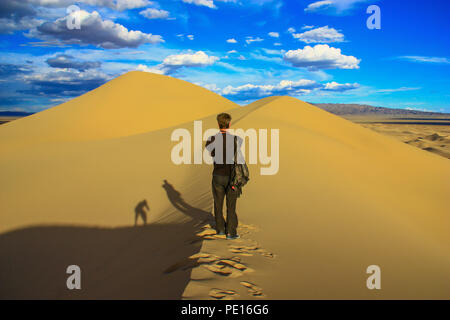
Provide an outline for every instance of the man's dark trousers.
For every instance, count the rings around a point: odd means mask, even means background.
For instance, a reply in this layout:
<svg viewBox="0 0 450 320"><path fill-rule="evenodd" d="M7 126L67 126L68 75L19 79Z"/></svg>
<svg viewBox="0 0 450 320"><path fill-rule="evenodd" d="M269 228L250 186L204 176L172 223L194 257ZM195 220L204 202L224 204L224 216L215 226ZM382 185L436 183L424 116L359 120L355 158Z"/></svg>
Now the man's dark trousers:
<svg viewBox="0 0 450 320"><path fill-rule="evenodd" d="M230 177L229 176L213 175L212 184L212 190L214 201L214 210L216 225L216 232L225 232L234 237L237 233L238 220L236 210L237 192L228 186ZM226 198L226 203L227 211L226 224L223 215L223 205L225 196Z"/></svg>

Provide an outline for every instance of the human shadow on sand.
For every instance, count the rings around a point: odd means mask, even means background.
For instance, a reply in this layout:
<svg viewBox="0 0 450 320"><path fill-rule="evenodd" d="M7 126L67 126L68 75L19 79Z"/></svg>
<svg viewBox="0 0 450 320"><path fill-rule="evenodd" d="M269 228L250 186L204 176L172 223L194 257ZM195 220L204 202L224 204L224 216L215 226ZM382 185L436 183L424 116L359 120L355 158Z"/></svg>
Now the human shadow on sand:
<svg viewBox="0 0 450 320"><path fill-rule="evenodd" d="M210 212L194 207L190 205L182 198L181 193L176 190L167 180L163 180L163 185L161 186L165 189L168 198L174 208L186 215L190 217L198 224L208 223L206 222L212 223L214 219L213 218Z"/></svg>
<svg viewBox="0 0 450 320"><path fill-rule="evenodd" d="M133 226L116 228L103 228L76 226L35 226L0 234L0 299L181 299L185 288L190 280L191 269L184 269L169 273L165 272L170 266L200 251L202 241L191 241L201 229L199 223L208 213L187 204L173 186L166 182L165 186L170 202L180 211L193 218L189 222L148 224L137 229ZM78 265L81 270L81 290L67 290L66 282L69 275L66 271L69 265Z"/></svg>
<svg viewBox="0 0 450 320"><path fill-rule="evenodd" d="M137 226L138 220L140 217L144 225L148 224L147 223L147 213L145 209L147 209L147 211L151 211L149 207L146 199L145 199L137 203L134 212L135 210L135 220L134 225Z"/></svg>

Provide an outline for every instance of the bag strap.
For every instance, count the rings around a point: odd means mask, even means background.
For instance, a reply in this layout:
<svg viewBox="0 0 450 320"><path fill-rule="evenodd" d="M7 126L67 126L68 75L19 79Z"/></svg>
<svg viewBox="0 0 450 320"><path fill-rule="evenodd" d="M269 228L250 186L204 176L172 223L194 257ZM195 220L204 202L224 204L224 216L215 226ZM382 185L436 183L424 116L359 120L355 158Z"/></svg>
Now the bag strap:
<svg viewBox="0 0 450 320"><path fill-rule="evenodd" d="M234 136L234 165L238 164L237 163L237 136Z"/></svg>

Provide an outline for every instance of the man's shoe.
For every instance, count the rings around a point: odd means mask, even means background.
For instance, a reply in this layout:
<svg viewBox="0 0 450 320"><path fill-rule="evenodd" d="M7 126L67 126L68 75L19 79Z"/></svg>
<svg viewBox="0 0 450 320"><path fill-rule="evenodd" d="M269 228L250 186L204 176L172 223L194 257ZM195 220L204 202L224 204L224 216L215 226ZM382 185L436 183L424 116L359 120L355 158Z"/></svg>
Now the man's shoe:
<svg viewBox="0 0 450 320"><path fill-rule="evenodd" d="M240 238L240 236L236 234L237 235L232 235L228 234L226 237L227 240L232 240Z"/></svg>
<svg viewBox="0 0 450 320"><path fill-rule="evenodd" d="M222 235L220 236L225 235L225 232L224 231L220 231L215 234L220 235Z"/></svg>

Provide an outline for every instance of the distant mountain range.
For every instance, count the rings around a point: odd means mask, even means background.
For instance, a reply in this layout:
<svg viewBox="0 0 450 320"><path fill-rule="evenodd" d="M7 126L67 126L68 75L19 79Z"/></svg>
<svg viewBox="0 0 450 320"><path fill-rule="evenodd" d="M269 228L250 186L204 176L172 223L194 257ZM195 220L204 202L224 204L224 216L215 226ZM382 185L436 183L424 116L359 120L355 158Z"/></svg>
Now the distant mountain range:
<svg viewBox="0 0 450 320"><path fill-rule="evenodd" d="M433 112L428 112L415 110L401 109L388 108L380 107L376 107L368 105L354 104L323 103L309 103L324 110L337 115L389 115L393 116L410 115L426 115L430 116L445 115L450 115L445 113ZM28 116L34 114L32 113L23 112L17 111L0 111L0 116L5 117L23 117Z"/></svg>
<svg viewBox="0 0 450 320"><path fill-rule="evenodd" d="M392 116L411 115L426 115L431 116L444 115L448 115L448 114L436 112L427 112L415 110L401 109L397 109L380 107L376 107L368 105L352 104L346 104L324 103L309 103L324 110L337 115L388 115Z"/></svg>
<svg viewBox="0 0 450 320"><path fill-rule="evenodd" d="M28 116L34 114L32 113L16 111L0 111L0 116L5 117L23 117Z"/></svg>

